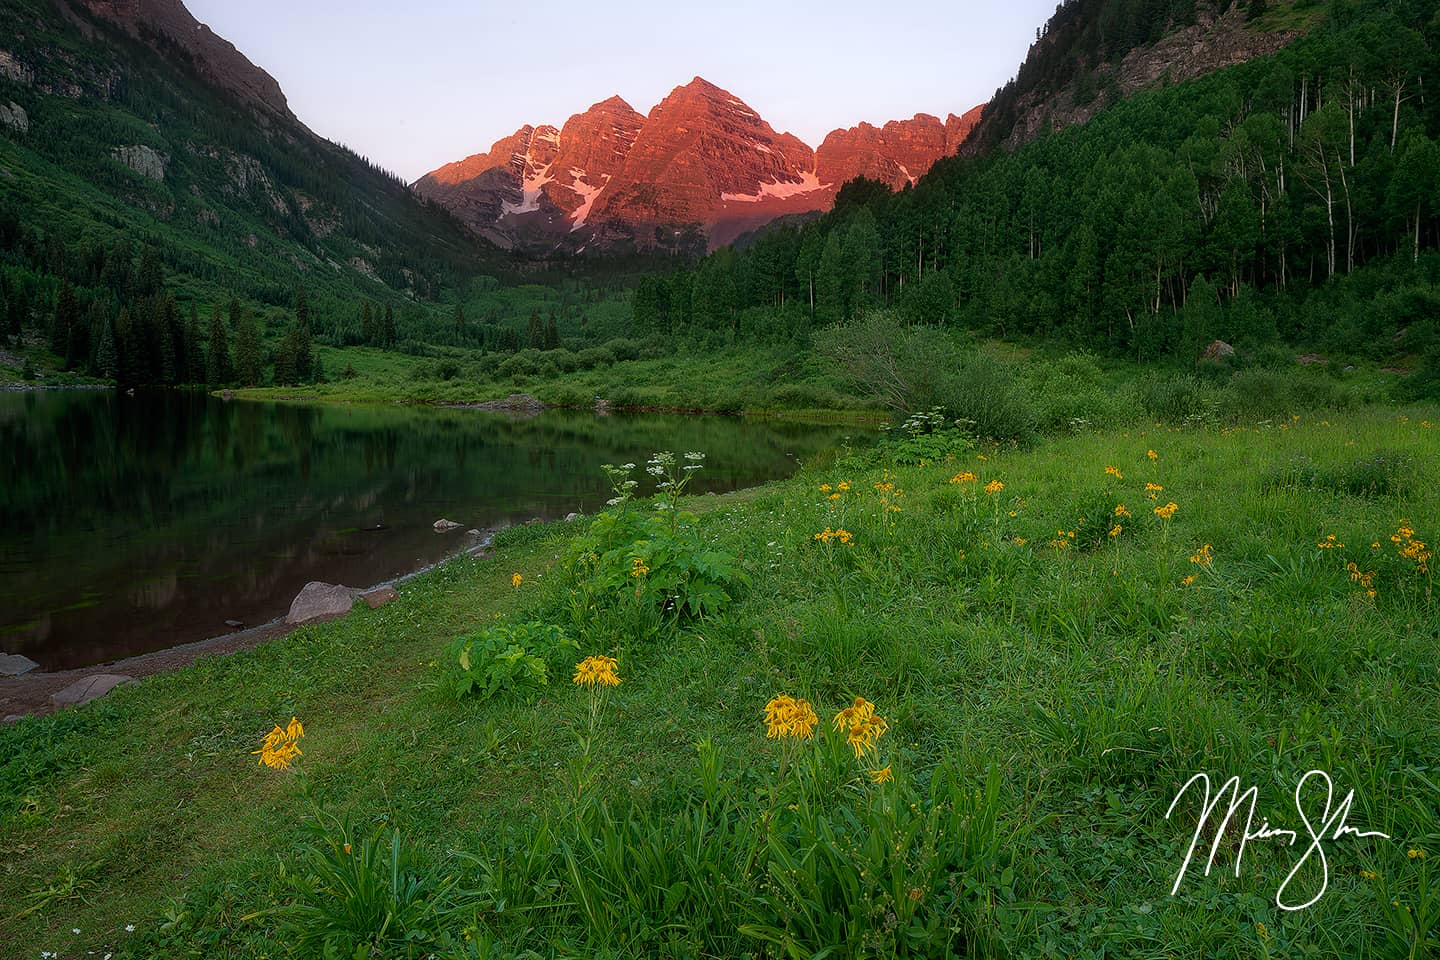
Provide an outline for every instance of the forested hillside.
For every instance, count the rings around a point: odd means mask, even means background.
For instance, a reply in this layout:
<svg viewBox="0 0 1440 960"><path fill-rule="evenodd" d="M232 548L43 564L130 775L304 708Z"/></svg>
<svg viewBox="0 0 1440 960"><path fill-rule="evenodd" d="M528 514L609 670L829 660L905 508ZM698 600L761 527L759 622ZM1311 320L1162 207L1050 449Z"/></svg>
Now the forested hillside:
<svg viewBox="0 0 1440 960"><path fill-rule="evenodd" d="M9 342L45 338L67 367L131 382L195 382L209 363L211 383L242 378L247 358L220 358L220 381L206 352L214 310L228 318L256 311L268 322L266 334L226 324L222 334L256 339L262 365L269 362L268 342L313 335L337 342L395 343L395 323L417 320L416 303L435 299L498 260L444 212L419 202L400 180L311 133L290 115L276 86L280 107L246 101L214 78L215 68L141 21L134 31L91 13L82 4L39 0L0 0L0 253L0 331ZM375 326L364 328L360 301L374 301ZM163 13L189 18L175 3ZM236 55L262 81L274 82Z"/></svg>
<svg viewBox="0 0 1440 960"><path fill-rule="evenodd" d="M943 161L913 189L893 195L880 184L851 183L831 214L808 226L773 230L744 251L720 250L691 269L643 282L634 313L641 327L765 339L799 338L874 308L893 308L898 324L944 323L1003 338L1054 337L1112 355L1193 363L1210 342L1223 338L1252 358L1292 345L1405 365L1435 344L1440 266L1440 102L1425 89L1434 72L1440 27L1433 0L1330 4L1323 24L1276 55L1121 101L1083 126L1044 136L1018 150Z"/></svg>

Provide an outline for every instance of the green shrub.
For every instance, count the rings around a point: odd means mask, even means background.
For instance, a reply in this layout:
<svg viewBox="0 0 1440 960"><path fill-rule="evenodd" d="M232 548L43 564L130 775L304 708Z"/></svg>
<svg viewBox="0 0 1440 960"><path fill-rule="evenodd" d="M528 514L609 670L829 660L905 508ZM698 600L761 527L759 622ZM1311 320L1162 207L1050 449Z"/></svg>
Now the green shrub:
<svg viewBox="0 0 1440 960"><path fill-rule="evenodd" d="M700 535L695 515L680 509L681 496L694 471L699 469L703 454L687 452L683 468L670 452L657 453L647 464L647 473L656 478L658 486L653 511L641 513L632 501L639 482L629 477L635 465L605 466L615 492L608 509L593 520L586 534L571 541L565 566L573 578L572 609L577 626L583 630L603 611L618 609L661 614L671 619L702 617L721 611L749 582L736 558L711 549ZM648 615L637 622L650 623Z"/></svg>
<svg viewBox="0 0 1440 960"><path fill-rule="evenodd" d="M516 693L529 697L548 684L552 665L563 651L579 649L559 626L533 622L511 628L497 627L451 640L443 650L440 661L442 687L457 699L475 696L486 701L503 693Z"/></svg>
<svg viewBox="0 0 1440 960"><path fill-rule="evenodd" d="M1210 422L1216 418L1219 410L1219 400L1213 391L1192 375L1171 376L1151 374L1141 381L1138 390L1140 404L1148 416L1159 422L1174 424L1190 422Z"/></svg>
<svg viewBox="0 0 1440 960"><path fill-rule="evenodd" d="M877 451L897 463L913 465L943 462L952 456L956 457L974 448L974 440L965 429L967 425L962 421L949 421L939 407L926 413L913 414L893 430L888 427Z"/></svg>
<svg viewBox="0 0 1440 960"><path fill-rule="evenodd" d="M951 418L969 421L976 436L997 441L1028 443L1036 439L1039 433L1039 415L1031 398L1025 391L1017 364L985 351L976 351L959 355L944 373L937 387L935 401Z"/></svg>

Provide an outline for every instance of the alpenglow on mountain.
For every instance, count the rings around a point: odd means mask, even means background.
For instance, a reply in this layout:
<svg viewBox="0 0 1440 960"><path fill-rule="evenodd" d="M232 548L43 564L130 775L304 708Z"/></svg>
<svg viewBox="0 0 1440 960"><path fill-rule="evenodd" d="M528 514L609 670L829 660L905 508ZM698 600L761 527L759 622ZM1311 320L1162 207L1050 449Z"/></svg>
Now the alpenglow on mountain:
<svg viewBox="0 0 1440 960"><path fill-rule="evenodd" d="M744 102L698 76L665 97L646 117L616 95L572 117L561 127L527 125L480 153L430 172L413 185L417 192L449 209L477 233L505 247L537 252L580 251L588 248L692 251L722 245L782 215L828 210L843 183L863 175L898 189L913 183L939 159L955 153L979 120L981 107L942 119L926 114L876 127L867 123L830 133L816 150L789 133L778 133Z"/></svg>

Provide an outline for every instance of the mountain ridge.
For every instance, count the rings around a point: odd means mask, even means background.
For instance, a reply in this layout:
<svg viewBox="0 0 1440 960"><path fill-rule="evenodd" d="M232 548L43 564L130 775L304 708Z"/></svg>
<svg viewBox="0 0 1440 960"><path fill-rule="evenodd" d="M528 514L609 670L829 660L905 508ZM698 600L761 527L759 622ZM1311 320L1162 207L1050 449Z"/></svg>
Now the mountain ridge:
<svg viewBox="0 0 1440 960"><path fill-rule="evenodd" d="M877 126L865 122L830 132L816 149L789 132L777 132L750 106L724 89L698 76L671 91L643 116L617 94L573 115L560 127L527 124L484 151L437 168L410 185L420 196L446 207L474 232L506 247L531 252L580 252L588 248L687 251L722 245L781 216L828 210L843 183L862 175L897 189L914 184L938 159L954 154L978 121L982 106L944 119L923 113Z"/></svg>

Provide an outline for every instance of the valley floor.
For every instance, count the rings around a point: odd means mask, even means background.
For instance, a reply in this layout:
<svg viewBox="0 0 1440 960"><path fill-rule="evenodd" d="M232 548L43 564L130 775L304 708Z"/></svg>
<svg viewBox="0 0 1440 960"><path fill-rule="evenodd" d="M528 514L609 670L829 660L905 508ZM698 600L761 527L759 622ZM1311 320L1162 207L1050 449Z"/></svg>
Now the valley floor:
<svg viewBox="0 0 1440 960"><path fill-rule="evenodd" d="M326 935L340 955L463 957L558 956L655 957L830 956L1339 957L1423 954L1436 946L1440 739L1434 544L1440 537L1440 409L1373 407L1224 426L1160 427L1151 422L1046 440L1029 449L985 445L902 465L891 448L811 463L793 480L689 504L706 545L743 566L750 585L721 613L680 622L631 609L627 581L608 593L587 579L575 524L520 529L484 560L460 558L402 587L399 602L126 687L87 707L0 728L0 945L4 957L317 956ZM1253 839L1235 876L1236 831L1204 877L1209 835L1176 897L1170 892L1194 833L1199 800L1192 791L1167 821L1171 800L1199 772L1259 788L1256 822L1304 831L1292 794L1308 770L1322 770L1354 798L1347 825L1390 836L1330 841L1281 895L1294 905L1328 885L1315 906L1289 913L1275 899L1305 845ZM565 627L578 642L534 695L455 700L441 684L455 669L443 647L456 635L535 621ZM766 705L781 693L807 699L818 721L809 738L767 738ZM294 716L305 726L301 757L284 773L255 763L262 736ZM570 682L574 659L615 655L621 683L598 696ZM847 713L860 696L886 724ZM845 739L850 728L871 734L854 754Z"/></svg>

